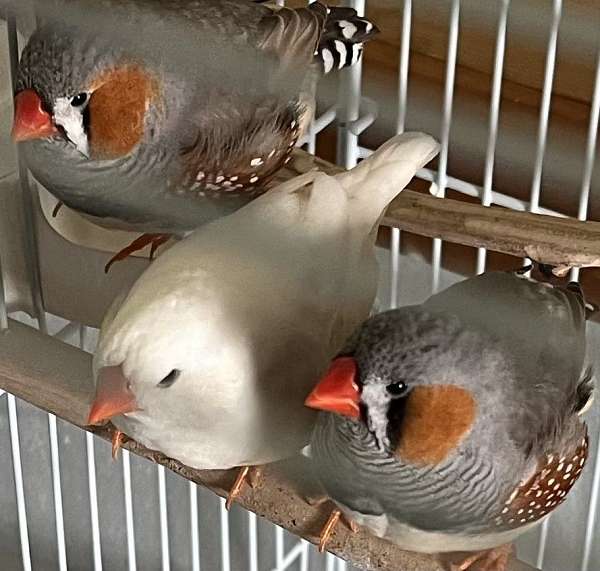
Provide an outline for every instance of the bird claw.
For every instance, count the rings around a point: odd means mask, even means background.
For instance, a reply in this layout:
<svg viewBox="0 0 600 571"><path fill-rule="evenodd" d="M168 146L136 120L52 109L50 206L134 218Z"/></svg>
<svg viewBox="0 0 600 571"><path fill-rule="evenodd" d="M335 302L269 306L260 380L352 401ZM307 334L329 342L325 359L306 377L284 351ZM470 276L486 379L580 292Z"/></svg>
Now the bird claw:
<svg viewBox="0 0 600 571"><path fill-rule="evenodd" d="M324 495L316 495L314 496L305 496L304 498L307 504L308 504L313 507L318 507L328 502L330 499L328 496Z"/></svg>
<svg viewBox="0 0 600 571"><path fill-rule="evenodd" d="M341 511L338 509L334 509L331 513L328 519L319 536L319 541L318 548L319 554L324 552L329 541L332 533L335 527L339 521L341 517Z"/></svg>
<svg viewBox="0 0 600 571"><path fill-rule="evenodd" d="M169 240L171 236L167 234L163 234L165 235L158 235L159 237L155 240L152 243L149 255L149 260L153 260L156 252L158 248Z"/></svg>
<svg viewBox="0 0 600 571"><path fill-rule="evenodd" d="M479 552L468 557L460 563L456 564L451 564L450 571L506 571L508 568L508 563L513 551L513 544L506 544L493 549ZM473 566L478 563L477 567Z"/></svg>
<svg viewBox="0 0 600 571"><path fill-rule="evenodd" d="M132 254L151 244L151 248L149 258L152 260L157 249L163 244L169 240L171 236L168 234L143 234L134 240L130 245L116 253L105 266L105 273L108 273L112 265L116 262L124 260Z"/></svg>
<svg viewBox="0 0 600 571"><path fill-rule="evenodd" d="M114 430L112 436L112 450L111 448L112 460L116 460L118 456L118 453L122 446L125 441L125 434L119 430Z"/></svg>
<svg viewBox="0 0 600 571"><path fill-rule="evenodd" d="M248 471L247 476L247 482L251 489L256 488L262 476L262 467L256 466Z"/></svg>
<svg viewBox="0 0 600 571"><path fill-rule="evenodd" d="M233 485L229 492L225 505L227 510L229 510L237 497L239 496L244 483L246 481L251 488L255 488L262 474L262 469L255 467L245 466L240 469Z"/></svg>
<svg viewBox="0 0 600 571"><path fill-rule="evenodd" d="M334 530L340 519L343 519L347 526L348 526L352 533L357 533L359 530L359 526L352 520L343 515L340 509L333 509L328 519L320 533L319 538L318 551L323 554Z"/></svg>
<svg viewBox="0 0 600 571"><path fill-rule="evenodd" d="M52 218L56 218L56 217L58 214L63 205L63 202L59 201L55 206L52 212Z"/></svg>

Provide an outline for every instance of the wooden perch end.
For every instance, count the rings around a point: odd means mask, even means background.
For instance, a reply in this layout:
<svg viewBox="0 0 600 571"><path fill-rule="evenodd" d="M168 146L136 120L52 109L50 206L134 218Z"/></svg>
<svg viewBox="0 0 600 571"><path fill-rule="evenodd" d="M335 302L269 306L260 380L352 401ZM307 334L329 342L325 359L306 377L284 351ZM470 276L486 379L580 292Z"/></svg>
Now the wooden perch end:
<svg viewBox="0 0 600 571"><path fill-rule="evenodd" d="M65 344L34 329L11 320L9 329L0 333L0 388L79 427L90 430L100 437L110 441L111 433L107 427L93 428L84 426L94 392L91 370L91 356L76 348ZM246 486L237 501L241 506L314 543L331 510L331 504L312 506L299 494L297 488L284 478L277 465L266 466L258 486L253 489ZM373 571L442 571L446 568L436 557L407 552L362 530L353 535L344 525L338 525L328 546L329 550L359 567ZM235 478L235 471L206 471L194 470L157 452L151 451L134 441L128 439L123 446L141 456L163 465L187 479L206 487L224 498ZM514 560L509 571L532 571L530 567ZM108 454L105 461L111 461Z"/></svg>

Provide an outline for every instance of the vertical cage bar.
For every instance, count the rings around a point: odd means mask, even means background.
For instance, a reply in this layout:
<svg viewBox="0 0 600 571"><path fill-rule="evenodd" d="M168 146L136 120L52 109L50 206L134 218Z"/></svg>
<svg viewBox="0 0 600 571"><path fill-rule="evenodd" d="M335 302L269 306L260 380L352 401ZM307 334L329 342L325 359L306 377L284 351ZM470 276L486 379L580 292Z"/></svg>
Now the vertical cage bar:
<svg viewBox="0 0 600 571"><path fill-rule="evenodd" d="M40 331L47 334L47 323L43 304L39 266L39 257L36 245L36 227L33 212L33 198L28 177L28 172L20 152L16 148L18 163L19 181L21 189L23 219L25 228L24 237L25 262L31 289L33 307ZM18 437L18 422L14 398L11 394L8 403L16 487L23 565L25 571L31 567L22 474L22 470ZM48 415L51 459L59 565L61 570L66 569L66 556L59 462L58 441L55 417ZM15 90L19 51L16 18L10 12L7 18L8 47L10 62L11 87Z"/></svg>
<svg viewBox="0 0 600 571"><path fill-rule="evenodd" d="M102 571L102 561L98 505L97 484L96 479L95 456L94 436L90 433L86 431L86 448L87 460L88 480L91 524L93 551L94 571Z"/></svg>
<svg viewBox="0 0 600 571"><path fill-rule="evenodd" d="M249 571L258 571L258 549L257 516L253 512L248 512L248 529L249 567Z"/></svg>
<svg viewBox="0 0 600 571"><path fill-rule="evenodd" d="M102 562L98 502L95 460L95 454L94 437L92 433L85 432L86 442L87 470L89 497L91 529L92 533L93 567L94 571L102 571ZM88 332L88 328L84 325L79 325L79 348L85 351L86 347Z"/></svg>
<svg viewBox="0 0 600 571"><path fill-rule="evenodd" d="M402 18L400 57L399 70L398 95L398 116L396 130L398 134L404 132L407 112L407 101L410 43L412 12L412 0L404 0ZM401 231L397 228L391 228L390 256L390 265L391 269L390 278L390 308L396 308L398 304L399 266L401 239Z"/></svg>
<svg viewBox="0 0 600 571"><path fill-rule="evenodd" d="M17 147L18 168L21 191L23 219L25 228L24 237L24 246L25 258L35 315L39 329L44 335L48 332L42 294L39 257L39 253L37 249L37 229L33 209L33 192L30 186L28 172L22 156ZM49 413L48 420L53 492L59 567L60 571L66 571L67 566L63 511L60 474L60 461L56 418ZM18 63L18 37L15 17L9 13L7 24L11 79L13 92L16 88L16 79Z"/></svg>
<svg viewBox="0 0 600 571"><path fill-rule="evenodd" d="M200 571L200 560L199 537L199 525L198 504L197 485L193 482L189 482L190 515L191 544L192 556L192 571Z"/></svg>
<svg viewBox="0 0 600 571"><path fill-rule="evenodd" d="M28 171L17 146L16 150L18 162L19 181L21 189L23 218L25 230L24 235L24 246L25 258L34 309L39 328L42 333L47 333L46 315L44 309L41 284L39 257L36 240L37 234L37 229L33 212L33 196L29 181ZM9 55L10 59L11 81L13 92L16 88L16 79L18 63L18 38L15 17L9 14L7 22Z"/></svg>
<svg viewBox="0 0 600 571"><path fill-rule="evenodd" d="M15 489L17 505L20 540L23 571L31 571L32 567L31 562L25 498L20 450L19 431L16 404L16 398L12 395L8 393L7 398L11 447L15 482Z"/></svg>
<svg viewBox="0 0 600 571"><path fill-rule="evenodd" d="M542 524L540 530L540 534L538 547L538 551L536 559L536 567L541 569L543 564L549 529L549 524L550 518L546 518Z"/></svg>
<svg viewBox="0 0 600 571"><path fill-rule="evenodd" d="M87 326L80 324L79 325L79 336L78 334L79 340L78 339L79 344L79 348L83 350L84 351L86 351L87 340L88 336L88 330Z"/></svg>
<svg viewBox="0 0 600 571"><path fill-rule="evenodd" d="M2 261L0 256L0 331L8 329L8 316L7 311L5 291L3 275Z"/></svg>
<svg viewBox="0 0 600 571"><path fill-rule="evenodd" d="M587 220L591 182L595 159L600 113L600 50L597 56L597 63L592 101L584 167L580 196L578 215L578 220ZM600 500L600 433L598 437L591 492L588 505L588 511L581 564L581 571L589 571L591 556L595 538L594 529L596 524L598 507ZM575 280L579 279L579 268L574 268L571 273L571 279Z"/></svg>
<svg viewBox="0 0 600 571"><path fill-rule="evenodd" d="M336 559L336 557L330 553L327 553L326 564L326 571L335 571Z"/></svg>
<svg viewBox="0 0 600 571"><path fill-rule="evenodd" d="M581 566L581 571L589 571L590 562L593 544L595 538L594 529L596 522L598 507L600 500L600 434L598 434L598 441L597 443L593 479L591 492L589 500L589 504L584 543Z"/></svg>
<svg viewBox="0 0 600 571"><path fill-rule="evenodd" d="M401 234L400 229L393 227L391 228L390 245L390 308L395 309L398 305L399 270L400 261Z"/></svg>
<svg viewBox="0 0 600 571"><path fill-rule="evenodd" d="M307 150L309 153L314 155L316 152L316 140L317 132L315 126L316 112L317 114L316 103L315 106L315 115L312 119L309 125L308 131ZM317 0L307 0L307 5L313 3Z"/></svg>
<svg viewBox="0 0 600 571"><path fill-rule="evenodd" d="M587 220L592 176L594 168L600 113L600 51L597 56L597 63L592 101L586 148L585 160L582 180L580 192L580 198L578 212L578 220ZM573 268L571 274L571 279L575 281L579 279L580 268Z"/></svg>
<svg viewBox="0 0 600 571"><path fill-rule="evenodd" d="M226 502L224 498L219 498L220 506L220 516L221 538L221 571L231 571L230 552L229 520L229 515L226 506Z"/></svg>
<svg viewBox="0 0 600 571"><path fill-rule="evenodd" d="M161 464L157 468L159 496L160 530L162 571L169 571L170 567L169 539L168 526L168 516L165 469Z"/></svg>
<svg viewBox="0 0 600 571"><path fill-rule="evenodd" d="M453 0L451 9L445 84L444 95L442 124L440 138L441 150L440 148L438 174L436 183L438 188L437 195L443 198L447 183L447 170L450 130L452 119L453 100L459 33L460 11L460 0ZM432 290L435 294L439 288L442 250L442 240L436 237L433 242L432 255Z"/></svg>
<svg viewBox="0 0 600 571"><path fill-rule="evenodd" d="M284 549L284 533L282 528L276 525L275 532L275 546L276 566L279 570L281 567L285 556Z"/></svg>
<svg viewBox="0 0 600 571"><path fill-rule="evenodd" d="M65 538L61 480L60 477L60 466L58 442L57 420L55 415L48 413L48 419L51 457L52 479L54 499L57 540L59 571L67 571L66 545Z"/></svg>
<svg viewBox="0 0 600 571"><path fill-rule="evenodd" d="M501 4L497 31L494 66L489 121L489 129L485 163L484 180L481 203L485 206L490 206L492 202L492 189L495 154L497 142L500 104L506 40L507 22L510 0L503 0ZM487 250L483 248L478 248L476 271L479 275L485 270Z"/></svg>
<svg viewBox="0 0 600 571"><path fill-rule="evenodd" d="M316 152L316 137L315 122L314 117L309 126L307 146L307 152L314 155Z"/></svg>
<svg viewBox="0 0 600 571"><path fill-rule="evenodd" d="M360 112L362 65L362 57L358 62L340 73L339 86L339 92L343 98L339 111L340 123L337 132L337 160L339 164L348 169L354 167L357 163L359 156L358 136L352 133L348 127L349 123L358 119ZM365 9L365 0L349 0L347 4L356 10L359 16L363 16Z"/></svg>
<svg viewBox="0 0 600 571"><path fill-rule="evenodd" d="M404 0L402 15L401 40L400 49L398 91L398 114L396 130L397 133L402 133L405 129L407 110L408 80L410 52L410 45L412 22L412 0Z"/></svg>
<svg viewBox="0 0 600 571"><path fill-rule="evenodd" d="M300 558L300 571L309 571L308 562L309 564L309 545L307 541L302 540L302 550Z"/></svg>
<svg viewBox="0 0 600 571"><path fill-rule="evenodd" d="M541 191L541 184L543 164L546 148L550 110L555 68L558 39L558 35L562 12L562 0L554 0L551 27L548 42L539 121L536 154L530 197L529 211L535 213L539 212L539 206ZM546 518L541 527L536 563L537 567L542 568L546 549L550 518ZM529 264L529 259L524 262Z"/></svg>
<svg viewBox="0 0 600 571"><path fill-rule="evenodd" d="M553 12L551 28L547 48L547 52L539 120L536 155L531 190L529 211L534 213L538 212L541 189L541 183L543 164L547 140L548 127L555 67L558 38L558 33L560 24L562 9L562 0L553 0Z"/></svg>
<svg viewBox="0 0 600 571"><path fill-rule="evenodd" d="M122 449L122 463L123 475L126 527L127 539L128 561L129 571L135 571L137 567L136 556L136 546L134 522L133 511L132 488L131 477L130 456L128 450Z"/></svg>

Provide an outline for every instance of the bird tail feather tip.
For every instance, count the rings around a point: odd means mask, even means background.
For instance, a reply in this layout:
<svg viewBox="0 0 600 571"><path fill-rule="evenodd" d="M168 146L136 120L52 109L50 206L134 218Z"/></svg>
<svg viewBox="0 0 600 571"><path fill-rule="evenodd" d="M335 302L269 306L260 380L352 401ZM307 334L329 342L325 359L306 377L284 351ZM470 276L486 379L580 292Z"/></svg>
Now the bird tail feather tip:
<svg viewBox="0 0 600 571"><path fill-rule="evenodd" d="M322 62L324 74L334 70L351 66L358 62L361 56L364 42L371 40L380 30L368 19L360 17L354 9L347 7L326 7L316 2L310 5L310 9L327 11L325 27L318 46L317 53Z"/></svg>
<svg viewBox="0 0 600 571"><path fill-rule="evenodd" d="M389 140L366 159L349 171L336 175L336 178L346 190L348 197L356 203L356 211L368 221L375 222L382 214L391 201L403 190L420 169L432 160L439 152L439 144L434 138L427 134L416 132L408 132L396 136Z"/></svg>

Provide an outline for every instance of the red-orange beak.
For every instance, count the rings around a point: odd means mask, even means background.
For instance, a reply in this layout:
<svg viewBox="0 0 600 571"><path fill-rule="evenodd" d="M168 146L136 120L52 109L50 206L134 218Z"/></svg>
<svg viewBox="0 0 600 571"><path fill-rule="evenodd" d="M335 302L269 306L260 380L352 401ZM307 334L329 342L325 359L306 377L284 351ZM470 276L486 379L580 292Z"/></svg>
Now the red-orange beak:
<svg viewBox="0 0 600 571"><path fill-rule="evenodd" d="M15 96L14 103L14 118L12 132L12 137L15 142L20 142L52 136L59 132L53 123L50 114L44 110L41 98L33 89L27 89L20 92Z"/></svg>
<svg viewBox="0 0 600 571"><path fill-rule="evenodd" d="M339 357L332 362L328 371L313 390L305 401L305 405L311 408L332 412L355 419L360 419L360 392L356 383L357 367L356 361L351 357Z"/></svg>
<svg viewBox="0 0 600 571"><path fill-rule="evenodd" d="M135 397L129 387L129 383L123 373L121 366L107 366L99 370L98 377L98 381L96 389L96 396L91 408L87 423L89 425L97 424L106 421L115 416L139 410Z"/></svg>

